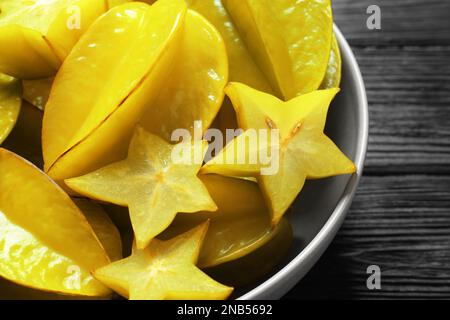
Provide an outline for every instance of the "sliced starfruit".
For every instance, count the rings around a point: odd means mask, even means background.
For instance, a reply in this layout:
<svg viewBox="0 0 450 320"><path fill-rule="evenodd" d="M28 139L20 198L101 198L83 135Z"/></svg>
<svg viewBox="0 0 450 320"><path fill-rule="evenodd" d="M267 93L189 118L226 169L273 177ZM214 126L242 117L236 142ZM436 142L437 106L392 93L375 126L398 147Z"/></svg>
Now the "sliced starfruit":
<svg viewBox="0 0 450 320"><path fill-rule="evenodd" d="M19 81L9 76L0 73L0 146L8 136L14 127L18 118L21 106L21 86Z"/></svg>
<svg viewBox="0 0 450 320"><path fill-rule="evenodd" d="M210 127L219 110L224 98L224 89L228 81L228 62L226 49L220 34L204 17L192 10L188 10L185 20L184 32L179 50L180 54L175 61L174 69L169 76L169 79L161 89L159 96L156 102L150 106L141 123L147 131L155 133L170 141L175 129L187 129L194 133L194 123L199 122L198 127L204 130Z"/></svg>
<svg viewBox="0 0 450 320"><path fill-rule="evenodd" d="M161 0L150 6L144 3L132 2L113 8L93 23L65 61L55 79L49 99L45 109L43 128L43 149L46 172L57 181L91 172L105 165L124 158L135 126L147 107L156 99L161 88L164 84L174 57L182 30L186 6L183 0Z"/></svg>
<svg viewBox="0 0 450 320"><path fill-rule="evenodd" d="M201 180L197 177L206 151L206 145L202 143L172 145L155 135L147 133L144 129L138 127L130 145L128 156L126 160L112 164L82 177L69 179L65 181L70 188L84 196L122 206L128 206L138 248L142 249L146 247L152 239L166 229L171 224L178 212L214 211L218 209ZM193 158L185 162L175 161L176 150L182 151L185 145Z"/></svg>
<svg viewBox="0 0 450 320"><path fill-rule="evenodd" d="M340 87L341 78L342 74L342 60L339 45L336 38L335 34L333 34L331 51L327 69L325 77L320 87L321 89L338 88Z"/></svg>
<svg viewBox="0 0 450 320"><path fill-rule="evenodd" d="M81 198L74 198L73 200L89 222L108 255L111 261L116 261L122 259L122 243L119 231L103 208L98 204L90 200Z"/></svg>
<svg viewBox="0 0 450 320"><path fill-rule="evenodd" d="M331 5L330 0L307 0L303 1L291 0L276 1L270 0L222 0L224 5L235 23L244 42L248 46L253 58L264 73L278 97L289 100L301 94L310 92L318 89L325 75L327 67L331 45L333 23Z"/></svg>
<svg viewBox="0 0 450 320"><path fill-rule="evenodd" d="M230 81L240 82L262 91L270 93L273 91L269 83L264 75L255 63L252 58L241 38L229 15L223 6L221 1L213 0L186 0L190 8L197 11L210 21L217 29L221 34L224 40L227 50L229 62L229 75Z"/></svg>
<svg viewBox="0 0 450 320"><path fill-rule="evenodd" d="M135 250L130 257L94 271L95 277L121 295L132 300L194 299L225 299L232 293L232 288L224 286L210 278L195 266L199 255L201 246L209 224L205 223L169 241L153 240L148 247L143 250Z"/></svg>
<svg viewBox="0 0 450 320"><path fill-rule="evenodd" d="M267 243L276 233L272 227L269 211L264 202L263 196L256 183L244 180L216 175L202 175L201 178L218 207L218 211L210 213L179 214L174 222L162 235L161 239L168 239L180 234L205 221L210 220L210 225L200 255L198 265L203 268L214 266L238 259L248 254Z"/></svg>
<svg viewBox="0 0 450 320"><path fill-rule="evenodd" d="M41 136L43 112L25 101L22 104L20 113L16 125L11 133L5 141L2 146L7 149L24 158L31 162L42 170L43 166Z"/></svg>
<svg viewBox="0 0 450 320"><path fill-rule="evenodd" d="M45 79L27 80L22 81L23 91L23 96L22 94L23 99L39 109L43 110L48 100L53 82L55 78L43 78Z"/></svg>
<svg viewBox="0 0 450 320"><path fill-rule="evenodd" d="M239 259L207 269L206 271L208 275L220 282L233 287L242 287L256 282L262 279L275 270L282 262L286 257L291 247L293 239L293 230L288 220L283 218L273 232L273 236L266 244L247 255Z"/></svg>
<svg viewBox="0 0 450 320"><path fill-rule="evenodd" d="M107 0L1 0L0 5L0 71L22 79L32 79L48 77L54 75L62 62L78 40L94 20L109 9L110 5Z"/></svg>
<svg viewBox="0 0 450 320"><path fill-rule="evenodd" d="M214 158L205 165L201 172L208 173L217 173L232 176L256 176L270 208L273 224L277 224L281 218L303 188L306 179L317 179L346 174L353 174L356 170L355 166L324 133L325 124L329 106L339 89L318 90L298 97L286 102L280 100L273 96L260 92L242 84L232 83L227 87L226 92L232 101L237 114L240 127L247 131L232 141ZM249 141L248 129L257 129L259 133L268 131L275 134L277 139L267 139L267 141ZM238 161L238 157L242 156L239 151L243 144L246 157L244 162ZM268 164L261 162L261 153L266 154L270 151ZM272 134L267 133L266 137L270 138ZM249 159L259 160L251 163Z"/></svg>
<svg viewBox="0 0 450 320"><path fill-rule="evenodd" d="M31 164L14 154L0 147L0 276L18 284L37 289L73 295L102 296L109 294L109 290L91 276L90 272L109 263L110 260L91 227L77 207L65 193L43 173Z"/></svg>

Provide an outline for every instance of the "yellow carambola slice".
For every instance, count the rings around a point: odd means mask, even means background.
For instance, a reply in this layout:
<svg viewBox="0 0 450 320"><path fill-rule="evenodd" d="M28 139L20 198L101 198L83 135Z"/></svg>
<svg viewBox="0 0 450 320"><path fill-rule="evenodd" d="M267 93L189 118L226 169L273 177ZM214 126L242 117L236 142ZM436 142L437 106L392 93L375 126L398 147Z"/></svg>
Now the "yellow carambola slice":
<svg viewBox="0 0 450 320"><path fill-rule="evenodd" d="M163 86L156 102L150 106L142 121L143 127L148 131L159 135L170 141L173 131L181 128L193 131L194 121L201 121L201 128L205 130L210 127L220 108L224 97L224 89L228 81L228 62L226 49L220 33L204 17L192 10L188 10L185 20L184 31L181 44L174 68L170 75L168 80Z"/></svg>
<svg viewBox="0 0 450 320"><path fill-rule="evenodd" d="M269 83L264 75L255 63L237 30L230 16L224 7L221 1L213 0L186 0L188 7L198 12L211 22L221 34L224 40L228 54L229 64L229 77L230 81L244 83L261 91L272 93L273 91Z"/></svg>
<svg viewBox="0 0 450 320"><path fill-rule="evenodd" d="M332 28L332 14L330 0L307 0L303 1L289 0L274 1L270 0L224 0L223 3L230 14L253 58L269 80L278 97L288 101L298 95L316 90L320 85L325 75L331 46Z"/></svg>
<svg viewBox="0 0 450 320"><path fill-rule="evenodd" d="M215 175L200 175L201 179L206 186L212 198L218 207L219 211L189 214L179 214L173 224L162 235L162 239L167 239L186 231L202 222L209 220L210 224L200 255L198 263L200 267L211 267L235 260L247 255L266 244L276 233L278 229L272 228L269 210L265 203L264 198L256 183L246 180Z"/></svg>
<svg viewBox="0 0 450 320"><path fill-rule="evenodd" d="M88 28L95 19L105 12L112 6L126 1L115 1L111 3L107 0L1 0L0 5L0 71L22 79L31 79L47 77L55 74L58 68L80 37Z"/></svg>
<svg viewBox="0 0 450 320"><path fill-rule="evenodd" d="M124 158L135 126L143 114L147 106L154 102L168 75L181 36L186 6L182 0L161 0L150 6L143 3L133 2L116 7L97 20L77 44L62 66L55 79L48 103L45 108L43 127L43 151L46 170L56 181L85 174L110 163Z"/></svg>
<svg viewBox="0 0 450 320"><path fill-rule="evenodd" d="M0 276L19 284L42 290L76 295L97 296L107 295L110 291L97 281L91 277L90 272L109 263L108 256L87 221L77 207L63 191L43 173L31 164L14 154L4 149L0 149Z"/></svg>
<svg viewBox="0 0 450 320"><path fill-rule="evenodd" d="M14 127L18 118L21 106L21 85L19 81L9 76L0 73L0 146L8 136Z"/></svg>
<svg viewBox="0 0 450 320"><path fill-rule="evenodd" d="M193 229L168 241L154 240L143 250L134 250L131 256L95 271L95 277L123 296L132 300L197 299L226 299L231 293L233 289L222 285L209 277L195 266L208 226L207 222Z"/></svg>

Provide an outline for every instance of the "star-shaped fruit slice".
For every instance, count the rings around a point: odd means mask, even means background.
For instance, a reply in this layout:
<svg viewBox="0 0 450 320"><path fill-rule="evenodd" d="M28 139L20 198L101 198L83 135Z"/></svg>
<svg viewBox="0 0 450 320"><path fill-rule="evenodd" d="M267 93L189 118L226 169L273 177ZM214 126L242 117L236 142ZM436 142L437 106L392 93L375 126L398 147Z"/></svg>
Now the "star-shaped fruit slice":
<svg viewBox="0 0 450 320"><path fill-rule="evenodd" d="M129 147L128 159L109 165L94 172L78 178L69 179L65 181L68 186L75 191L91 198L122 206L128 206L138 248L145 248L152 239L167 228L179 212L188 213L203 211L213 211L218 210L206 188L196 175L201 167L206 148L205 143L184 143L177 145L171 145L157 136L148 133L140 127L138 127ZM190 152L194 159L176 159L180 149Z"/></svg>
<svg viewBox="0 0 450 320"><path fill-rule="evenodd" d="M195 265L199 255L202 243L207 231L208 223L205 223L169 241L163 241L156 239L152 240L149 246L143 250L135 250L131 256L95 271L94 276L103 283L123 296L135 300L191 299L225 299L232 293L232 288L222 285L210 278L199 269Z"/></svg>
<svg viewBox="0 0 450 320"><path fill-rule="evenodd" d="M0 70L6 73L21 79L36 79L54 75L61 63L81 36L88 28L94 20L115 5L126 2L126 0L104 1L106 0L1 0L0 5Z"/></svg>
<svg viewBox="0 0 450 320"><path fill-rule="evenodd" d="M276 225L302 189L306 179L316 179L345 174L353 174L356 170L355 166L324 133L327 114L329 105L340 89L332 89L315 91L284 102L273 96L260 92L245 85L237 83L232 83L226 88L226 92L232 101L237 114L239 126L246 131L227 145L218 155L205 165L202 171L206 173L216 173L233 176L256 176L268 202L272 215L272 222ZM241 153L245 153L244 161L240 161ZM253 130L248 129L255 129L257 134L250 134ZM262 154L268 155L267 159L263 158ZM257 136L256 140L248 139Z"/></svg>

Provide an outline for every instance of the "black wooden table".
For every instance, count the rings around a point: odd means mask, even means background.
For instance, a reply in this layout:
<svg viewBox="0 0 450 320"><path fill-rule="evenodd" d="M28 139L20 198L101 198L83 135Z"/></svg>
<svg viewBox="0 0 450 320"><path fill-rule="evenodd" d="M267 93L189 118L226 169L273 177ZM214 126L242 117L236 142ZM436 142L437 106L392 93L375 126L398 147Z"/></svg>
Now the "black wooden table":
<svg viewBox="0 0 450 320"><path fill-rule="evenodd" d="M291 299L394 298L450 298L450 0L333 0L335 20L352 47L360 65L367 89L370 112L370 133L368 154L365 172L361 185L346 221L333 243L316 266L285 298ZM378 265L381 269L381 290L369 290L366 285L367 269L371 265ZM381 9L381 30L368 30L366 23L368 15L366 11L369 5L378 5Z"/></svg>

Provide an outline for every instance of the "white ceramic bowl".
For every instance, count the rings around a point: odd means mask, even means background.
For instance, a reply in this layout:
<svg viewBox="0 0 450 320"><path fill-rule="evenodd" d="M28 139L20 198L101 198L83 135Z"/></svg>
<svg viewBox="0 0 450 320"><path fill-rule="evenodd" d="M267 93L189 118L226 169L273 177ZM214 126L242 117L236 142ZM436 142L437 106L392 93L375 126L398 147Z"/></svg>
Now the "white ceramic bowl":
<svg viewBox="0 0 450 320"><path fill-rule="evenodd" d="M335 32L341 49L343 64L343 75L340 92L330 109L326 132L345 154L353 160L358 169L358 173L350 177L340 177L317 181L309 181L294 205L290 218L294 231L294 242L286 264L276 271L267 279L243 291L239 299L276 299L280 298L299 282L318 260L330 244L344 220L352 201L362 174L368 140L368 109L366 93L362 77L356 60L350 47L339 29L335 26Z"/></svg>

